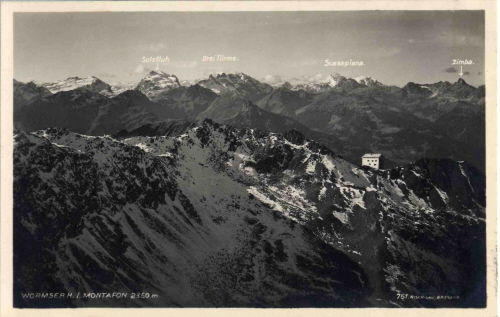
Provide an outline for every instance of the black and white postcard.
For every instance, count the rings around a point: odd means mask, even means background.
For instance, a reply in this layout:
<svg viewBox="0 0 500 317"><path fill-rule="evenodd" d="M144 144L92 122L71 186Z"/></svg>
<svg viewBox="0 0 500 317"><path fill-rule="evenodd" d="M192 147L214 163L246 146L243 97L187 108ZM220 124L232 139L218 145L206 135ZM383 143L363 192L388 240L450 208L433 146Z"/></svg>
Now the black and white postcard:
<svg viewBox="0 0 500 317"><path fill-rule="evenodd" d="M186 314L186 308L203 308L195 314L236 314L229 307L251 315L272 314L403 314L440 315L486 316L495 316L496 298L496 125L496 20L494 2L468 1L407 2L407 6L361 2L298 2L176 2L2 3L2 302L7 316L89 314L93 316L153 314Z"/></svg>

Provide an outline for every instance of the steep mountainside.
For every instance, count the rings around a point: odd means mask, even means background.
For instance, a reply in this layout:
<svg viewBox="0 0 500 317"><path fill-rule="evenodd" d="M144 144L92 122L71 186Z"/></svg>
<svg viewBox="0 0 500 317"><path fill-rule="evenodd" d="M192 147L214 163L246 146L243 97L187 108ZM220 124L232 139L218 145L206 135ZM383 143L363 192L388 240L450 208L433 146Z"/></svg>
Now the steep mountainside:
<svg viewBox="0 0 500 317"><path fill-rule="evenodd" d="M445 135L436 135L437 133L430 125L417 118L408 111L376 100L368 96L359 96L353 97L340 93L330 92L317 97L311 104L296 111L295 119L309 127L313 127L319 131L331 133L342 140L351 142L371 149L372 152L383 154L387 157L400 162L413 161L423 157L448 157L453 150L440 146Z"/></svg>
<svg viewBox="0 0 500 317"><path fill-rule="evenodd" d="M206 110L210 105L218 96L218 95L211 90L196 84L188 87L183 87L175 88L165 91L163 91L157 95L155 99L160 105L156 110L156 114L161 117L166 117L174 119L187 119L194 120L198 114Z"/></svg>
<svg viewBox="0 0 500 317"><path fill-rule="evenodd" d="M109 302L113 306L145 305L149 306L232 307L398 306L413 307L485 307L485 177L468 163L445 160L422 160L400 168L384 171L358 168L319 144L294 131L282 135L255 130L237 129L206 121L201 125L178 137L134 137L119 141L110 138L90 137L59 129L50 129L31 134L22 132L15 136L14 167L15 278L17 291L108 292L139 290L159 294L159 298L136 301L114 299ZM397 300L397 293L417 295L452 295L452 300ZM96 306L99 300L70 300L72 305ZM30 306L37 303L15 298L16 306Z"/></svg>
<svg viewBox="0 0 500 317"><path fill-rule="evenodd" d="M249 100L237 93L228 92L223 94L218 98L203 112L198 115L197 120L201 122L206 119L211 119L221 123L232 125L238 127L246 127L270 131L283 132L295 128L303 126L294 120L287 117L274 114L266 111L258 107Z"/></svg>
<svg viewBox="0 0 500 317"><path fill-rule="evenodd" d="M280 114L285 115L290 117L294 117L295 111L307 105L312 102L313 98L312 94L303 90L298 91L294 91L287 89L289 88L281 87L276 89L268 95L263 98L257 102L255 104L261 108L276 114Z"/></svg>
<svg viewBox="0 0 500 317"><path fill-rule="evenodd" d="M93 135L113 134L124 129L129 131L137 128L145 124L159 121L159 119L152 110L156 108L157 104L149 100L144 94L139 91L133 90L129 90L111 99L111 102L100 107L97 115L93 121L91 126L88 131L88 134Z"/></svg>
<svg viewBox="0 0 500 317"><path fill-rule="evenodd" d="M159 94L170 89L177 88L181 86L179 80L175 75L171 75L166 73L162 71L152 71L138 83L135 89L140 91L146 95L149 98L154 101Z"/></svg>
<svg viewBox="0 0 500 317"><path fill-rule="evenodd" d="M394 95L398 97L398 101L403 107L419 117L429 121L434 122L439 119L442 115L452 112L456 108L468 109L472 112L479 113L484 116L484 103L485 93L484 86L476 88L467 84L463 79L459 79L456 83L442 82L422 85L422 84L409 83Z"/></svg>
<svg viewBox="0 0 500 317"><path fill-rule="evenodd" d="M261 82L243 73L219 73L214 76L210 75L208 79L202 80L197 84L213 91L218 94L223 94L221 93L236 91L243 97L253 102L255 102L273 90L273 87L267 84Z"/></svg>
<svg viewBox="0 0 500 317"><path fill-rule="evenodd" d="M357 162L362 155L368 152L367 147L359 146L345 140L341 140L333 135L313 130L291 118L264 110L258 107L248 100L243 98L238 94L229 92L222 95L213 102L207 110L199 114L197 118L199 123L206 119L211 119L219 123L230 125L234 127L256 129L278 133L283 133L292 130L296 130L301 132L307 137L318 141L340 154L351 162ZM298 94L296 91L291 94ZM392 162L388 161L389 165Z"/></svg>
<svg viewBox="0 0 500 317"><path fill-rule="evenodd" d="M66 128L79 133L84 133L92 135L113 134L123 129L132 130L144 124L160 121L153 111L160 106L151 101L141 92L129 90L113 98L108 98L102 95L83 88L79 88L71 91L63 91L42 99L35 100L14 114L15 126L28 131L32 131L54 127Z"/></svg>
<svg viewBox="0 0 500 317"><path fill-rule="evenodd" d="M159 296L142 299L108 299L105 306L210 307L350 307L367 305L367 280L359 266L346 255L330 246L253 195L246 184L223 173L222 149L205 147L195 129L182 138L140 138L133 146L108 138L82 136L58 129L50 129L34 135L19 133L15 139L15 202L15 294L22 292L146 292ZM56 306L99 306L104 304L100 299L62 299L51 303ZM19 295L15 299L15 307L32 307L49 303L42 300L23 300ZM214 141L224 147L225 137L214 135Z"/></svg>
<svg viewBox="0 0 500 317"><path fill-rule="evenodd" d="M87 133L94 120L99 112L100 107L105 107L112 103L110 99L100 94L84 88L80 88L70 91L63 91L49 96L42 99L38 99L26 105L14 114L14 123L16 127L29 131L33 131L50 127L60 127L67 128L79 133Z"/></svg>
<svg viewBox="0 0 500 317"><path fill-rule="evenodd" d="M473 152L477 160L470 160L470 158L463 157L483 169L485 165L485 139L486 135L485 130L485 91L484 86L476 88L467 84L463 79L459 79L458 81L452 84L448 82L441 82L433 84L421 85L412 83L414 93L409 93L406 85L400 92L394 94L400 97L396 102L403 108L409 111L416 116L424 120L432 123L432 128L446 135L450 138L463 144L466 152Z"/></svg>
<svg viewBox="0 0 500 317"><path fill-rule="evenodd" d="M36 85L34 82L25 83L14 80L14 85L13 83L14 93L14 112L19 110L25 105L35 100L43 98L51 95L52 94L49 90L44 87Z"/></svg>

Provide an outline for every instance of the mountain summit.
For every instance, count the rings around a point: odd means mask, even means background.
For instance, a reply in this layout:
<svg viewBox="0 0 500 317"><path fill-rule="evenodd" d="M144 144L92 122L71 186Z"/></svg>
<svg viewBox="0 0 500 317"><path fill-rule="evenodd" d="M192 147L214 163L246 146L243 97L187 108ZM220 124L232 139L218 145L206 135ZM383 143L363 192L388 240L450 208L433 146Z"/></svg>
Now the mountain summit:
<svg viewBox="0 0 500 317"><path fill-rule="evenodd" d="M378 81L370 76L358 76L354 78L358 83L363 84L369 87L372 86L383 86L383 84Z"/></svg>
<svg viewBox="0 0 500 317"><path fill-rule="evenodd" d="M218 73L215 75L210 75L208 79L199 81L198 84L203 87L209 89L218 94L230 91L236 91L245 98L255 102L260 99L273 90L272 86L261 82L243 73Z"/></svg>
<svg viewBox="0 0 500 317"><path fill-rule="evenodd" d="M162 92L167 91L173 88L177 88L181 86L179 79L175 75L171 75L166 73L162 71L151 71L148 75L139 82L135 89L139 90L152 100L153 100Z"/></svg>
<svg viewBox="0 0 500 317"><path fill-rule="evenodd" d="M53 94L57 93L61 91L69 91L74 90L80 88L94 92L104 94L108 93L112 93L111 86L107 84L98 78L93 76L89 77L81 78L76 76L74 77L70 77L64 80L60 80L52 83L45 83L41 85L43 87L49 90Z"/></svg>

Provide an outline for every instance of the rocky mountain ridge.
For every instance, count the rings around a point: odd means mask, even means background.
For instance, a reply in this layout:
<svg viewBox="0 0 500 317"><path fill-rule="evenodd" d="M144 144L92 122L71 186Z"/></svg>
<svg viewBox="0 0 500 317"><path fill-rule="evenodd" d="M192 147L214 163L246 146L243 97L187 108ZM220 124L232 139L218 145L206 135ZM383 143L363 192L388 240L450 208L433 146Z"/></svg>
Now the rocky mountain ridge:
<svg viewBox="0 0 500 317"><path fill-rule="evenodd" d="M384 85L375 79L369 76L358 76L354 78L345 77L337 73L329 75L326 81L319 83L314 82L299 84L289 88L290 90L297 91L303 90L310 93L322 93L334 90L339 91L349 92L349 91L363 87L384 86Z"/></svg>
<svg viewBox="0 0 500 317"><path fill-rule="evenodd" d="M296 130L281 135L252 129L237 129L205 120L200 126L186 130L185 134L170 137L134 135L120 141L107 137L91 137L59 129L49 129L31 133L19 132L15 137L14 161L15 223L16 272L17 290L30 291L36 285L44 290L100 292L132 289L160 293L160 300L147 299L137 302L114 300L111 306L146 305L176 307L365 307L482 307L485 303L485 178L478 170L464 162L425 159L396 169L379 171L352 165L324 146L306 138ZM459 297L449 301L397 301L397 293L420 295L444 293ZM97 301L69 301L71 305L95 306ZM31 304L17 297L17 304L25 307ZM35 267L44 274L33 274Z"/></svg>
<svg viewBox="0 0 500 317"><path fill-rule="evenodd" d="M69 91L77 89L84 89L98 93L107 94L112 93L111 86L107 84L95 76L82 78L76 76L74 77L70 77L64 80L60 80L55 82L42 84L41 86L49 90L53 94L63 91Z"/></svg>

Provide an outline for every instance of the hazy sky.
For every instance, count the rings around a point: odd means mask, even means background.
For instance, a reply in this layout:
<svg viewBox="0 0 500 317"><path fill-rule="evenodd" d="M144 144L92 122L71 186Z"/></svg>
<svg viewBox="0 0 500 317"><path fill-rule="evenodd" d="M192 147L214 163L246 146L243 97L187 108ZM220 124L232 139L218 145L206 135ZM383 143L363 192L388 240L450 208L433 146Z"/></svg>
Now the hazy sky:
<svg viewBox="0 0 500 317"><path fill-rule="evenodd" d="M461 77L452 68L452 59L473 59L474 65L463 66L465 80L473 85L484 84L484 11L360 11L355 12L241 12L193 13L19 13L15 15L14 32L15 78L22 81L53 81L73 76L96 76L108 83L120 81L137 83L149 69L156 69L156 63L141 63L143 57L169 56L170 62L158 64L161 70L176 75L182 81L206 77L211 73L226 71L243 72L257 79L267 78L268 82L294 78L320 81L329 74L336 72L346 76L369 75L386 84L403 85L410 81L418 83L429 83L445 80L453 82ZM324 67L326 59L333 61L350 60L363 61L364 67ZM202 62L203 56L212 56L217 54L237 57L237 62Z"/></svg>

